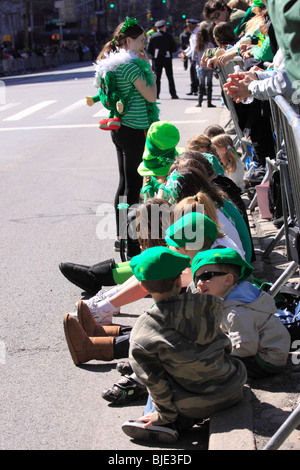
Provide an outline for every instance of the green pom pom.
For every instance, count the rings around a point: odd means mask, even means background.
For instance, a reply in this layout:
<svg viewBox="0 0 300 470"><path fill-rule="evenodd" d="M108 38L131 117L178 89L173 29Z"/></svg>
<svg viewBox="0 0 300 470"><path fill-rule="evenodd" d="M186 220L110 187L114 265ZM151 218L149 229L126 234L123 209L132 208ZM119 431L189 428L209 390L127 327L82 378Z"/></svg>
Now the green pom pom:
<svg viewBox="0 0 300 470"><path fill-rule="evenodd" d="M121 31L122 33L126 32L127 29L135 25L139 24L139 22L136 18L132 18L126 17L126 18L122 27Z"/></svg>

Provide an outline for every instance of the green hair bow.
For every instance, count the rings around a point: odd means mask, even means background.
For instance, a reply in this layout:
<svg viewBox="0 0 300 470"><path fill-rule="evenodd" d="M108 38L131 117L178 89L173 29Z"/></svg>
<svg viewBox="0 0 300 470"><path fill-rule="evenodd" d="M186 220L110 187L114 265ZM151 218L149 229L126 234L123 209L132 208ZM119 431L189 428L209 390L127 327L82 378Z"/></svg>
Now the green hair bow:
<svg viewBox="0 0 300 470"><path fill-rule="evenodd" d="M122 27L121 31L122 33L126 32L127 29L135 25L139 24L139 22L136 18L132 18L126 17L126 18Z"/></svg>

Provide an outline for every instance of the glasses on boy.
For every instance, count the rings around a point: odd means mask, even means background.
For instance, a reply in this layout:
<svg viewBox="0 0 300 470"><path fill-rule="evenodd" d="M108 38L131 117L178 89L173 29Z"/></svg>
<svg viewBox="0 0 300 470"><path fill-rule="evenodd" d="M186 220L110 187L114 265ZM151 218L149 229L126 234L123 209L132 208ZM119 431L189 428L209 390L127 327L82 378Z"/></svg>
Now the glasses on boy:
<svg viewBox="0 0 300 470"><path fill-rule="evenodd" d="M204 282L211 280L213 277L218 276L223 276L229 274L224 272L205 271L199 275L194 277L194 281L195 287L199 281Z"/></svg>

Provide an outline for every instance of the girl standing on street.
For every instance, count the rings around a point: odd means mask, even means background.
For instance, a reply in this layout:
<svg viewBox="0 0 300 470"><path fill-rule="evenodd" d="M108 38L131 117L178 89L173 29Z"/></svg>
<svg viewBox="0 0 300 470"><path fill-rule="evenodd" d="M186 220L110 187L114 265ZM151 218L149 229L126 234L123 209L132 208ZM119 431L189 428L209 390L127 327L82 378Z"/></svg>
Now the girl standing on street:
<svg viewBox="0 0 300 470"><path fill-rule="evenodd" d="M119 211L118 206L120 202L125 202L130 206L139 202L139 195L143 181L141 176L137 173L137 169L142 160L147 131L151 123L158 120L158 111L155 103L157 94L155 78L145 51L145 32L136 19L127 17L116 29L111 40L105 44L97 59L95 86L100 83L100 77L109 71L113 71L116 78L117 91L123 95L125 103L124 111L121 115L121 126L117 129L111 131L112 140L116 148L119 173L119 184L115 196L114 204L116 215L117 239L122 236L119 220Z"/></svg>
<svg viewBox="0 0 300 470"><path fill-rule="evenodd" d="M208 30L208 26L206 22L202 22L199 27L196 37L196 44L195 48L196 56L196 69L197 75L199 82L199 89L198 102L197 107L201 107L202 105L203 98L206 92L205 85L207 85L207 103L208 107L216 107L212 103L212 90L213 70L201 65L201 61L204 51L208 48L213 48L214 46L210 39Z"/></svg>

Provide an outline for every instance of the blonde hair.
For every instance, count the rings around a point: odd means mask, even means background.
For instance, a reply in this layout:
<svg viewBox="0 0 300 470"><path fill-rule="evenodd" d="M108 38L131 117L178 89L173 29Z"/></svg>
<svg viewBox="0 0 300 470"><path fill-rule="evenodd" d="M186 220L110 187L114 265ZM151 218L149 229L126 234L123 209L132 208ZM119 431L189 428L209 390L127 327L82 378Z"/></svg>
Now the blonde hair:
<svg viewBox="0 0 300 470"><path fill-rule="evenodd" d="M226 150L224 158L222 158L222 162L224 169L227 173L232 173L236 171L237 163L239 155L234 148L233 141L229 135L225 134L221 134L213 138L212 141L216 148L225 148Z"/></svg>
<svg viewBox="0 0 300 470"><path fill-rule="evenodd" d="M197 206L202 204L204 208L204 214L216 224L218 229L218 233L217 238L224 238L225 234L222 232L217 213L216 207L214 203L210 197L206 193L199 191L196 195L185 198L178 202L175 207L174 214L175 220L183 214L190 212L197 212ZM180 215L178 216L178 211Z"/></svg>

